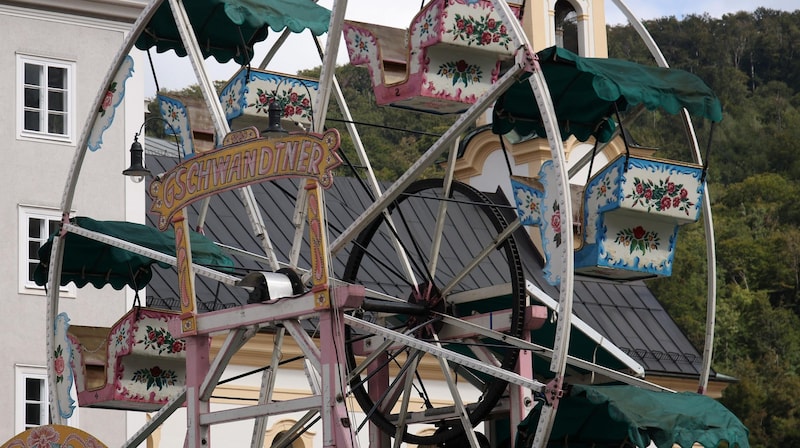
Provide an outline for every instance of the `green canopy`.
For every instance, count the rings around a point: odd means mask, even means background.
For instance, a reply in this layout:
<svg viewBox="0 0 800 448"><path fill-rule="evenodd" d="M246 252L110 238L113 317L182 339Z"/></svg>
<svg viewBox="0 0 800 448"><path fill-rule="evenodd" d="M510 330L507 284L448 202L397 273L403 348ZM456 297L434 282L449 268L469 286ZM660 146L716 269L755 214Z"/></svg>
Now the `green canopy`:
<svg viewBox="0 0 800 448"><path fill-rule="evenodd" d="M60 285L65 286L72 281L79 287L83 287L90 283L98 289L109 283L114 289L120 289L126 285L136 290L144 288L152 278L151 264L156 263L163 268L170 268L168 264L73 233L68 233L64 240L64 252ZM175 242L173 229L161 232L152 227L128 222L114 221L97 221L87 217L75 217L72 224L82 228L107 235L175 257ZM234 266L233 262L217 245L201 234L191 231L190 236L193 263L223 269L228 269ZM38 251L40 261L34 272L34 282L42 287L47 282L53 235Z"/></svg>
<svg viewBox="0 0 800 448"><path fill-rule="evenodd" d="M569 395L559 401L555 421L548 446L573 448L634 446L645 448L652 442L659 448L672 448L674 443L686 448L692 447L695 442L709 448L716 447L725 440L729 447L749 448L748 431L741 421L719 402L707 396L689 392L679 393L650 391L627 385L594 386L584 385L574 385ZM516 447L530 446L528 438L532 441L542 404L538 404L520 426ZM626 439L629 445L621 445Z"/></svg>
<svg viewBox="0 0 800 448"><path fill-rule="evenodd" d="M712 90L697 76L682 70L641 65L623 60L607 58L584 58L562 48L551 47L537 53L540 67L548 86L563 140L572 135L584 142L592 135L603 143L613 137L615 107L621 112L640 104L651 110L660 108L671 114L675 114L685 107L691 115L705 118L718 123L722 118L722 110L720 102ZM513 131L522 138L536 134L541 136L545 135L542 118L528 81L517 83L507 90L496 102L493 113L493 133L506 134Z"/></svg>
<svg viewBox="0 0 800 448"><path fill-rule="evenodd" d="M330 11L311 0L192 0L183 2L190 21L194 29L204 58L214 56L221 64L232 59L242 65L248 64L253 56L253 45L267 38L269 28L276 32L287 28L293 32L298 33L308 29L317 36L327 32L330 19ZM173 49L180 57L187 54L180 37L168 2L164 1L137 40L136 47L145 50L155 47L159 53Z"/></svg>

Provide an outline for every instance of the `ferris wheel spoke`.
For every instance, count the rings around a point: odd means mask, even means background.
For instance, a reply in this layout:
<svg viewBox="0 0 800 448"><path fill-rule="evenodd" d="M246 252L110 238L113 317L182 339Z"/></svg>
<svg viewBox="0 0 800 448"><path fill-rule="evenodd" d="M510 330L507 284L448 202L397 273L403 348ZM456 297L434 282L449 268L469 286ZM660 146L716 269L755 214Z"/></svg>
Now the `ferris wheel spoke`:
<svg viewBox="0 0 800 448"><path fill-rule="evenodd" d="M428 283L432 283L433 275L428 264L422 248L422 244L420 240L416 235L415 229L412 229L409 220L406 216L406 211L400 206L398 206L396 215L402 223L406 234L408 237L401 240L400 244L405 250L406 256L414 260L413 266L422 276ZM393 231L395 226L389 226ZM395 232L395 236L399 239L398 235ZM414 249L412 252L408 246Z"/></svg>
<svg viewBox="0 0 800 448"><path fill-rule="evenodd" d="M401 392L397 397L384 392L391 378L399 378L392 364L379 362L383 356L375 355L369 368L362 361L372 353L361 351L362 344L354 341L347 344L351 391L363 409L373 409L367 418L391 438L402 434L402 442L420 445L437 444L471 433L471 423L484 419L504 394L508 370L513 370L519 351L516 347L505 346L494 354L492 347L471 349L470 344L485 344L490 340L481 332L472 332L444 321L443 316L462 316L473 325L497 330L521 338L525 304L524 277L515 242L504 215L484 195L468 185L455 181L446 189L447 180L427 179L413 184L394 201L386 211L393 225L389 225L386 214L380 214L354 241L342 279L397 299L364 301L363 310L381 317L378 324L366 325L365 320L348 321L352 339L358 333L375 334L372 346L381 348L391 355L392 349L407 346L423 351L418 362L401 355L394 358L403 367L416 362L415 380L403 376L400 383L411 388L396 386ZM400 240L415 270L424 281L417 285L393 284L375 273L376 267L396 265L391 238ZM431 400L426 382L421 381L420 368L445 383L465 387L458 398L448 392L446 400ZM429 435L410 434L404 427L411 423L425 425L434 430ZM414 389L423 396L425 411L421 412L414 409ZM427 360L449 359L433 371ZM372 266L367 277L361 277L361 266ZM397 411L407 399L407 412ZM396 344L384 345L385 339L393 339ZM441 294L442 287L448 287L448 294ZM477 342L466 340L477 334ZM511 302L504 300L493 300L502 297L510 298ZM487 376L484 367L493 369ZM378 403L388 399L391 405Z"/></svg>
<svg viewBox="0 0 800 448"><path fill-rule="evenodd" d="M430 263L429 261L428 271L431 277L435 276L441 243L442 238L445 225L448 202L442 200L439 204L435 227L432 233L432 238L429 256ZM446 198L450 198L452 182L444 181L442 196Z"/></svg>
<svg viewBox="0 0 800 448"><path fill-rule="evenodd" d="M466 263L461 272L457 273L448 284L441 289L441 293L445 295L449 294L458 283L468 275L478 266L492 253L500 247L513 233L520 225L520 221L517 219L509 226L504 229L492 242L492 244L488 245L470 261Z"/></svg>
<svg viewBox="0 0 800 448"><path fill-rule="evenodd" d="M491 350L492 347L505 349L508 346L495 343L486 343L474 337L470 337L462 339L447 339L439 337L438 340L449 348L459 352L467 352L472 354L474 358L479 360L487 365L497 367L501 367L502 363L500 358ZM479 375L474 371L455 363L450 363L451 369L477 389L481 390L486 387L487 383L485 377ZM439 336L450 333L449 331L440 333Z"/></svg>
<svg viewBox="0 0 800 448"><path fill-rule="evenodd" d="M403 435L407 428L406 420L408 413L410 399L410 395L417 368L422 352L417 352L408 362L409 368L405 373L405 378L403 384L402 397L398 417L397 430L395 436L395 448L399 448L403 440ZM394 402L396 400L389 400L389 405Z"/></svg>
<svg viewBox="0 0 800 448"><path fill-rule="evenodd" d="M437 359L452 397L454 403L454 407L458 415L464 434L469 442L471 448L479 448L477 440L472 430L473 425L470 419L470 415L466 407L462 398L461 393L453 377L446 359L439 357ZM435 345L441 347L441 344L437 336L434 334Z"/></svg>
<svg viewBox="0 0 800 448"><path fill-rule="evenodd" d="M412 286L416 284L409 280L407 276L399 271L392 265L388 262L382 254L376 254L368 250L364 250L364 256L381 267L384 271L389 273L392 278L396 279L405 285Z"/></svg>
<svg viewBox="0 0 800 448"><path fill-rule="evenodd" d="M482 343L476 338L469 338L464 340L465 344L475 356L478 359L489 365L499 367L501 363L500 359L489 349L490 345Z"/></svg>
<svg viewBox="0 0 800 448"><path fill-rule="evenodd" d="M370 420L370 416L378 412L387 415L391 414L391 410L399 395L403 390L401 386L405 385L404 380L407 375L414 372L407 372L412 366L413 362L406 362L400 369L397 375L388 384L380 393L377 399L370 409L366 412L365 419L358 428L359 432L363 426ZM413 360L422 355L422 352L416 349L406 356L406 360Z"/></svg>

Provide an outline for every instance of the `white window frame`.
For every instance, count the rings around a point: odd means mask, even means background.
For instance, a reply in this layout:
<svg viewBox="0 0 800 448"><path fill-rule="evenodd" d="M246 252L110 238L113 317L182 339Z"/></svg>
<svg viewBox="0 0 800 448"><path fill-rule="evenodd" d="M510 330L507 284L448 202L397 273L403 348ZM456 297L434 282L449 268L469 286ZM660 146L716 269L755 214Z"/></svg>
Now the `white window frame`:
<svg viewBox="0 0 800 448"><path fill-rule="evenodd" d="M17 139L44 141L74 145L77 116L76 109L76 65L74 61L61 60L17 53L16 57L17 69L16 91ZM67 73L66 90L66 101L64 106L65 128L65 134L49 133L46 126L48 118L47 95L43 95L40 106L44 116L44 126L42 131L25 130L25 63L39 65L45 67L55 67L65 69ZM46 91L48 86L44 86Z"/></svg>
<svg viewBox="0 0 800 448"><path fill-rule="evenodd" d="M41 416L47 424L49 421L49 404L50 400L49 391L49 387L47 379L47 369L41 366L21 364L15 364L15 435L31 428L26 427L26 405L28 401L26 395L26 379L33 379L42 381L42 390L40 402L43 406ZM70 426L77 427L78 421L78 413L74 412L72 417L66 420L66 424ZM74 386L71 394L75 393Z"/></svg>
<svg viewBox="0 0 800 448"><path fill-rule="evenodd" d="M29 263L33 260L28 257L29 243L31 238L28 233L30 219L38 219L48 221L61 221L61 213L58 209L33 206L20 205L18 212L19 219L18 226L19 268L19 293L44 296L46 293L44 286L36 285L34 281L28 279L29 271ZM76 297L77 293L77 289L73 282L68 285L60 287L61 297ZM49 236L49 232L39 235L42 239L41 244L43 244Z"/></svg>

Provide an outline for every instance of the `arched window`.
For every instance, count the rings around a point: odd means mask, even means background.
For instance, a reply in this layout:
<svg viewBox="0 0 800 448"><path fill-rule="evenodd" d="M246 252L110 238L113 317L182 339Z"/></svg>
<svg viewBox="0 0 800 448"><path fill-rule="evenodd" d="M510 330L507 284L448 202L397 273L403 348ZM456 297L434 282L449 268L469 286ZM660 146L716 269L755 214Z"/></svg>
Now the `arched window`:
<svg viewBox="0 0 800 448"><path fill-rule="evenodd" d="M277 447L279 446L278 442L287 434L286 431L282 431L276 434L270 446L273 447ZM290 445L284 445L288 448L304 448L302 441L294 440Z"/></svg>
<svg viewBox="0 0 800 448"><path fill-rule="evenodd" d="M556 45L571 51L580 55L578 25L578 15L573 5L567 0L558 0L555 5L554 12Z"/></svg>
<svg viewBox="0 0 800 448"><path fill-rule="evenodd" d="M270 429L267 429L264 440L264 448L270 448L279 446L278 442L282 440L284 435L291 429L296 422L293 420L287 419L276 422ZM289 448L307 448L314 445L314 440L315 432L311 431L306 431L288 445L283 445Z"/></svg>

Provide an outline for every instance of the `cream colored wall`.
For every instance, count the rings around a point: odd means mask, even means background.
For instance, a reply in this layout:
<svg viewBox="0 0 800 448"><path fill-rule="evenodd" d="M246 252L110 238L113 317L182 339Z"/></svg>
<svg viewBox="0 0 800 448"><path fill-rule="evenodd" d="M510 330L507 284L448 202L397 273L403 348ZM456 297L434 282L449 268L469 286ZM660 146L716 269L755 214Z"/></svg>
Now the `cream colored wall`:
<svg viewBox="0 0 800 448"><path fill-rule="evenodd" d="M259 395L261 374L256 373L216 387L211 400L211 411L232 409L245 405L252 405ZM239 375L264 366L272 350L272 335L260 333L236 354L223 375L223 379ZM276 386L273 397L276 402L306 397L311 394L304 370L283 367L277 373ZM152 440L153 448L170 448L182 445L185 436L186 424L185 408L179 408L160 428L156 439ZM211 429L212 440L232 445L249 446L253 428L252 420L214 425ZM426 356L418 369L426 379L426 388L435 406L452 405L449 389L443 381L435 380L429 381L438 365ZM303 411L269 417L264 447L268 447L277 434L302 418ZM321 423L317 422L294 446L305 448L319 448L323 446ZM284 338L283 359L289 359L302 352L291 338ZM353 397L347 400L348 411L360 422L365 416ZM369 447L368 431L360 431L359 436L359 446ZM424 409L425 403L420 399L410 399L410 409ZM216 337L212 344L212 359L222 342ZM466 394L461 398L474 402L478 400L478 395ZM411 425L410 432L417 433L423 430L423 426Z"/></svg>
<svg viewBox="0 0 800 448"><path fill-rule="evenodd" d="M593 57L607 57L607 46L605 8L604 0L567 0L573 7L577 14L581 55ZM526 2L526 8L523 20L523 26L534 49L536 51L555 45L555 8L556 0L534 0Z"/></svg>

